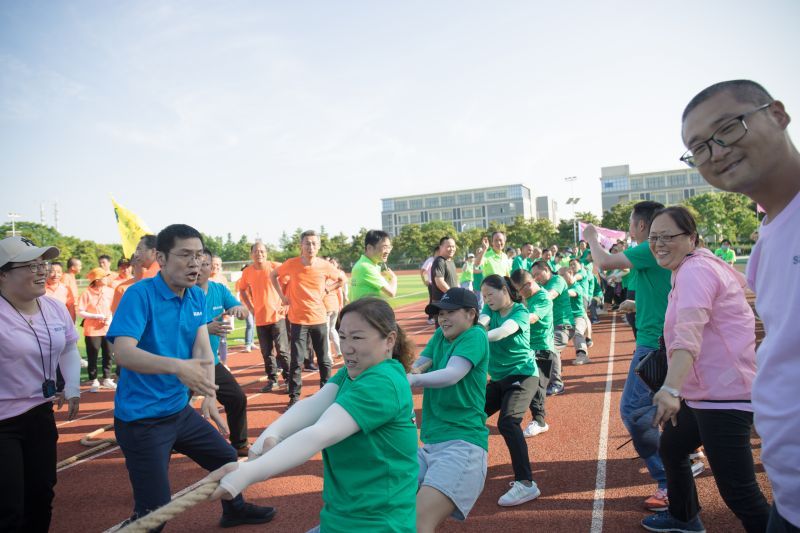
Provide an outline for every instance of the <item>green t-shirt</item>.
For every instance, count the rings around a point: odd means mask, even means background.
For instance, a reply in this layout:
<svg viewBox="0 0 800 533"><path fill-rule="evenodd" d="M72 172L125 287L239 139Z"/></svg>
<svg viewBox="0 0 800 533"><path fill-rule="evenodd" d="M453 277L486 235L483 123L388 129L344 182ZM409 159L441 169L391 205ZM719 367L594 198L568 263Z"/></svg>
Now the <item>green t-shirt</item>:
<svg viewBox="0 0 800 533"><path fill-rule="evenodd" d="M350 282L351 286L349 294L350 300L354 301L361 298L369 296L378 297L383 297L382 287L388 286L388 283L381 273L380 266L366 256L363 253L352 269Z"/></svg>
<svg viewBox="0 0 800 533"><path fill-rule="evenodd" d="M519 329L513 334L494 342L490 342L490 357L488 369L491 380L498 381L512 375L537 376L538 371L533 358L530 345L530 333L529 312L523 304L515 303L506 316L501 316L499 312L493 311L485 304L481 314L489 315L490 321L487 327L489 331L497 328L510 319L519 324Z"/></svg>
<svg viewBox="0 0 800 533"><path fill-rule="evenodd" d="M530 271L533 263L533 260L530 258L524 258L521 256L516 256L512 263L511 272L521 269L528 271Z"/></svg>
<svg viewBox="0 0 800 533"><path fill-rule="evenodd" d="M553 309L553 303L548 296L546 290L539 290L525 301L530 314L536 314L539 319L534 323L530 325L530 346L533 351L546 350L555 351L554 342Z"/></svg>
<svg viewBox="0 0 800 533"><path fill-rule="evenodd" d="M635 269L630 269L627 274L623 275L621 278L621 284L623 288L629 290L636 291L636 283L637 275Z"/></svg>
<svg viewBox="0 0 800 533"><path fill-rule="evenodd" d="M623 252L633 266L632 272L636 273L635 286L636 316L637 337L636 346L658 347L658 339L663 333L664 320L668 301L668 295L671 289L670 271L663 268L658 265L650 250L649 243L646 241L636 246L627 249Z"/></svg>
<svg viewBox="0 0 800 533"><path fill-rule="evenodd" d="M550 280L543 287L548 291L554 291L559 294L553 301L553 322L554 326L561 325L572 325L574 322L570 305L570 299L567 293L567 288L566 281L559 274L553 274Z"/></svg>
<svg viewBox="0 0 800 533"><path fill-rule="evenodd" d="M475 266L473 270L473 284L472 282L473 291L480 291L480 287L482 282L484 278L483 270L482 266Z"/></svg>
<svg viewBox="0 0 800 533"><path fill-rule="evenodd" d="M330 381L339 386L335 401L350 414L360 428L358 432L338 443L323 450L324 481L323 492L323 506L320 516L321 530L325 532L346 533L380 531L413 533L416 529L416 500L418 467L417 452L418 442L412 396L404 368L397 360L388 359L366 370L354 380L350 378L346 368L342 368Z"/></svg>
<svg viewBox="0 0 800 533"><path fill-rule="evenodd" d="M588 261L588 257L591 253L591 250L587 247L580 255L579 260L583 265L592 264Z"/></svg>
<svg viewBox="0 0 800 533"><path fill-rule="evenodd" d="M456 384L441 388L428 388L424 389L420 440L427 444L434 444L452 440L462 440L483 448L488 451L488 429L485 424L487 418L484 410L486 390L486 380L489 357L489 344L486 332L483 327L476 325L465 331L451 342L443 336L442 329L438 328L423 350L420 355L431 359L433 363L429 371L445 369L451 356L459 356L472 362L472 369Z"/></svg>
<svg viewBox="0 0 800 533"><path fill-rule="evenodd" d="M579 281L574 283L574 284L568 287L568 291L574 291L577 296L570 296L570 306L573 318L583 316L587 316L586 310L583 301L585 290Z"/></svg>
<svg viewBox="0 0 800 533"><path fill-rule="evenodd" d="M729 248L726 250L720 247L713 253L727 263L731 264L736 261L736 255L733 249Z"/></svg>
<svg viewBox="0 0 800 533"><path fill-rule="evenodd" d="M472 282L474 278L473 265L467 262L465 262L462 268L462 271L460 275L459 281L463 283L466 282Z"/></svg>
<svg viewBox="0 0 800 533"><path fill-rule="evenodd" d="M510 275L511 265L511 261L505 253L501 252L499 254L490 248L490 249L486 251L482 259L483 275L486 277L493 274L497 274L504 277Z"/></svg>
<svg viewBox="0 0 800 533"><path fill-rule="evenodd" d="M553 258L547 261L547 262L551 269L554 275L558 275L559 266L555 259L556 258Z"/></svg>

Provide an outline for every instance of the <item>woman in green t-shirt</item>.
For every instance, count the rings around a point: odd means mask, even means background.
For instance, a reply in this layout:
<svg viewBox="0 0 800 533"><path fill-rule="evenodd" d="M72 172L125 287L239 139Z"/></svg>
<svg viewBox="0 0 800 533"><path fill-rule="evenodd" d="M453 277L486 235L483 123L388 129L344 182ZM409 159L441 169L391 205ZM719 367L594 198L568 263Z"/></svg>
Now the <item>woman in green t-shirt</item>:
<svg viewBox="0 0 800 533"><path fill-rule="evenodd" d="M411 391L406 376L412 361L411 344L397 323L391 307L380 298L366 297L346 305L340 313L339 330L345 366L316 394L297 403L266 429L250 449L251 461L244 463L230 463L210 474L205 481L220 480L220 485L210 498L231 498L253 483L267 479L304 463L322 450L324 473L323 506L320 518L321 525L312 531L351 533L381 531L410 533L416 531L417 454L417 436Z"/></svg>
<svg viewBox="0 0 800 533"><path fill-rule="evenodd" d="M484 410L489 347L486 331L477 322L479 310L477 296L471 291L457 286L448 290L439 301L432 303L426 311L438 316L439 327L424 349L407 378L411 387L424 387L421 432L422 447L418 450L420 487L417 497L417 532L432 533L449 516L464 521L483 489L487 468L488 432Z"/></svg>
<svg viewBox="0 0 800 533"><path fill-rule="evenodd" d="M497 501L500 506L510 506L522 504L539 496L540 492L532 477L527 445L520 426L538 385L538 373L531 351L529 334L530 330L529 313L526 307L517 301L518 296L507 279L494 274L484 278L481 288L485 303L478 322L487 328L490 345L490 358L488 368L490 379L486 386L485 414L490 416L499 411L498 428L509 450L516 481L510 483L512 488Z"/></svg>

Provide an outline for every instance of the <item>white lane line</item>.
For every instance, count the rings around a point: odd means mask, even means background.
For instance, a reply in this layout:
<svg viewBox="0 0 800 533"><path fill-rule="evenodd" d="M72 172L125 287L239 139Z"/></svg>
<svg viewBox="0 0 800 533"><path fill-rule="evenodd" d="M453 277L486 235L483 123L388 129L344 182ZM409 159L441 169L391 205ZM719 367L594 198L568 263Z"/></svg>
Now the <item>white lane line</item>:
<svg viewBox="0 0 800 533"><path fill-rule="evenodd" d="M603 402L602 414L598 450L597 472L590 533L602 533L603 525L604 502L606 482L608 441L611 397L611 390L613 375L615 348L615 335L616 313L611 316L611 330L609 354L606 383Z"/></svg>

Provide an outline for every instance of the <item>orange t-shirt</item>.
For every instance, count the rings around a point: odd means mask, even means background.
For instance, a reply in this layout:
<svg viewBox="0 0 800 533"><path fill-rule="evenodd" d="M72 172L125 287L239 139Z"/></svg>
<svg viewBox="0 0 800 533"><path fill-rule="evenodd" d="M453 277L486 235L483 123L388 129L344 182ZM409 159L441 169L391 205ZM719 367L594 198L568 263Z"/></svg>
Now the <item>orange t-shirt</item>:
<svg viewBox="0 0 800 533"><path fill-rule="evenodd" d="M160 266L158 262L154 261L149 268L142 268L142 274L141 279L145 279L155 277L160 270Z"/></svg>
<svg viewBox="0 0 800 533"><path fill-rule="evenodd" d="M287 276L289 277L285 292L290 302L288 314L289 321L293 324L308 325L322 324L327 322L327 312L323 301L327 282L339 280L339 271L328 262L320 258L315 258L312 265L305 266L299 256L285 261L277 270L280 277Z"/></svg>
<svg viewBox="0 0 800 533"><path fill-rule="evenodd" d="M79 295L79 293L75 276L72 274L67 272L62 274L61 283L64 284L70 290L74 302L77 302Z"/></svg>
<svg viewBox="0 0 800 533"><path fill-rule="evenodd" d="M251 264L242 271L242 275L237 284L238 291L247 292L253 305L255 325L260 326L274 324L283 319L284 315L282 308L282 303L278 294L271 282L270 277L271 271L279 267L281 263L266 261L264 269L258 270Z"/></svg>
<svg viewBox="0 0 800 533"><path fill-rule="evenodd" d="M114 292L111 305L111 309L112 313L116 313L118 307L122 297L125 291L137 281L135 278L129 278L116 286L116 288L114 288Z"/></svg>
<svg viewBox="0 0 800 533"><path fill-rule="evenodd" d="M113 289L107 286L95 287L89 286L78 299L77 308L78 312L82 311L92 313L97 313L107 315L111 314L111 305L113 298ZM85 318L83 326L84 328L84 335L89 337L100 336L105 336L110 326L101 319Z"/></svg>
<svg viewBox="0 0 800 533"><path fill-rule="evenodd" d="M123 276L119 274L117 274L117 276L111 281L111 285L112 289L114 289L124 282L134 278L131 276Z"/></svg>
<svg viewBox="0 0 800 533"><path fill-rule="evenodd" d="M51 285L47 282L45 286L46 291L46 295L64 303L74 323L75 320L75 304L74 299L70 290L67 286L60 282L55 285Z"/></svg>

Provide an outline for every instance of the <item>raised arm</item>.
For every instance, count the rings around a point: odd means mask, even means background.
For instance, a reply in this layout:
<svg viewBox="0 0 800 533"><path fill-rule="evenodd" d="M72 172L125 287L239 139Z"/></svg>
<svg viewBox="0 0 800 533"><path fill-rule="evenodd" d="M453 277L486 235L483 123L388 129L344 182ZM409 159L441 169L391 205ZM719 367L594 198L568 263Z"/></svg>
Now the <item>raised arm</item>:
<svg viewBox="0 0 800 533"><path fill-rule="evenodd" d="M622 253L612 254L605 250L599 241L596 228L592 224L588 224L584 230L584 238L588 243L590 247L594 263L598 268L603 270L622 269L629 269L633 266L629 259Z"/></svg>

